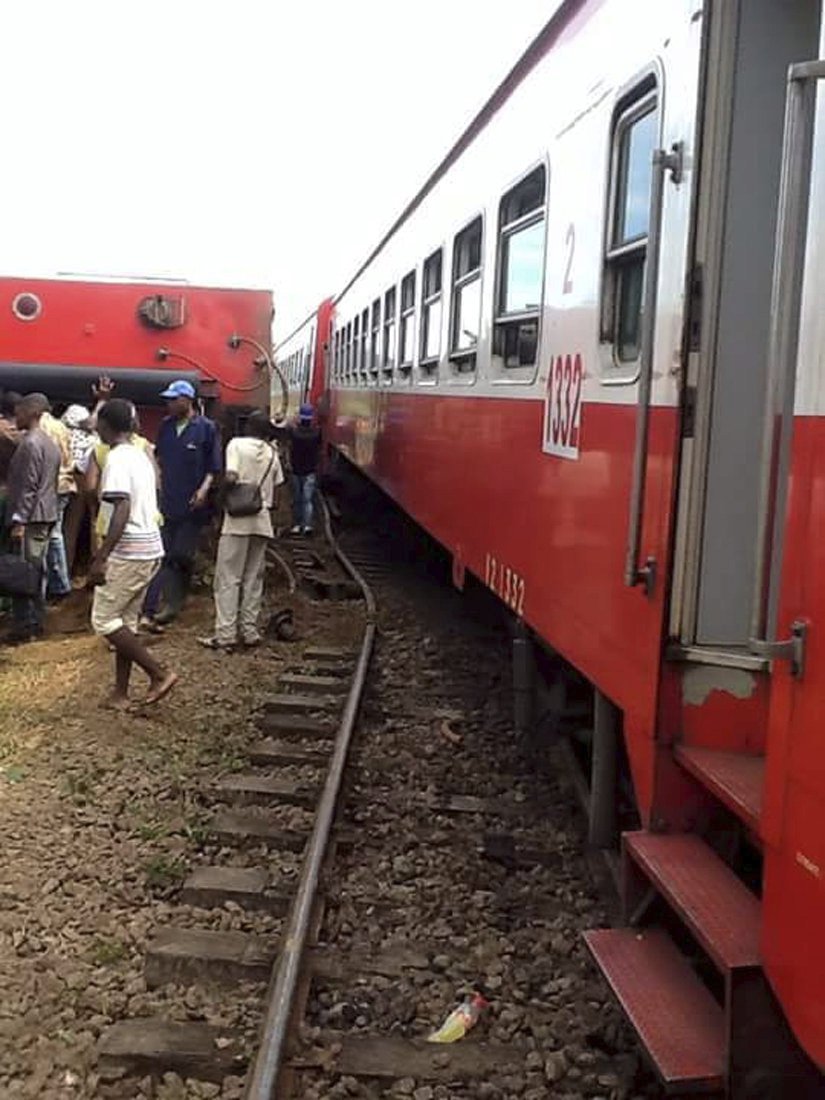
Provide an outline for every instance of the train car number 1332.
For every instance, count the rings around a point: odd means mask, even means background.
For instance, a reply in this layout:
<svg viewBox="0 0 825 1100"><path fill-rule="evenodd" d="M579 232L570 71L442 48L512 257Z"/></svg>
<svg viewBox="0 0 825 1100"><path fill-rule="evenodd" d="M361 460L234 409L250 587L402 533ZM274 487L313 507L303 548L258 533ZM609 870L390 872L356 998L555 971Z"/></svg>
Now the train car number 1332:
<svg viewBox="0 0 825 1100"><path fill-rule="evenodd" d="M496 557L488 553L485 557L485 584L510 608L518 615L522 615L525 596L525 579L509 567L500 562Z"/></svg>

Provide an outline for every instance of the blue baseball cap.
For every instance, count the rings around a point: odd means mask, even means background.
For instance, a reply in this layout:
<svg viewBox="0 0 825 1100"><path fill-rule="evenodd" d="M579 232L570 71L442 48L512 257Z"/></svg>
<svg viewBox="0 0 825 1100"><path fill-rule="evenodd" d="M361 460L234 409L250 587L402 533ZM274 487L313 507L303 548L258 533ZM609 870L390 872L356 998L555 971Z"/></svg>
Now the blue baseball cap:
<svg viewBox="0 0 825 1100"><path fill-rule="evenodd" d="M302 404L299 409L299 418L303 420L312 420L314 413L313 406L310 404Z"/></svg>
<svg viewBox="0 0 825 1100"><path fill-rule="evenodd" d="M196 393L195 389L191 383L185 380L176 380L169 385L160 395L163 399L171 399L181 397L192 399L196 398Z"/></svg>

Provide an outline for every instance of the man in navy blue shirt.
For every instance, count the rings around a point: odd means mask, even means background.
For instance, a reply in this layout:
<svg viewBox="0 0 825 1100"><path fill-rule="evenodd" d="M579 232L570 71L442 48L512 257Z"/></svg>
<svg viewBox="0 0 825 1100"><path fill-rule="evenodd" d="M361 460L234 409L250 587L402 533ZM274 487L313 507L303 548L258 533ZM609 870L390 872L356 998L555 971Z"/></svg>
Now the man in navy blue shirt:
<svg viewBox="0 0 825 1100"><path fill-rule="evenodd" d="M204 527L210 521L209 492L215 478L222 470L222 456L219 432L214 422L198 413L195 406L195 389L188 381L180 380L172 383L161 395L167 402L168 415L162 421L158 433L155 452L161 475L160 508L163 517L162 536L165 554L162 568L150 587L144 607L149 628L171 622L181 610L190 584L196 550ZM165 603L164 611L157 613L162 595Z"/></svg>

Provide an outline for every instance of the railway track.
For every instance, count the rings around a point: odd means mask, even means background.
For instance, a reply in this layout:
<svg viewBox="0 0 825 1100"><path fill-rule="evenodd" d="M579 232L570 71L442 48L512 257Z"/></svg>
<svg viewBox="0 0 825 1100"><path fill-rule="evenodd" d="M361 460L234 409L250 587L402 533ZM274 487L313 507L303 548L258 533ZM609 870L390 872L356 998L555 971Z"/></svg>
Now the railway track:
<svg viewBox="0 0 825 1100"><path fill-rule="evenodd" d="M256 1039L207 1020L130 1019L115 1025L100 1039L99 1064L112 1096L155 1095L149 1081L184 1090L169 1096L280 1097L413 1096L415 1100L458 1100L465 1097L631 1097L646 1086L619 1018L581 953L577 934L598 907L583 864L575 865L577 845L569 791L530 774L531 760L511 744L504 767L490 767L510 729L501 689L509 674L488 657L476 667L454 616L460 599L432 582L439 566L421 565L420 548L399 552L404 539L395 529L381 541L362 531L348 538L346 555L330 544L281 543L277 552L296 589L338 600L360 595L365 612L361 647L307 647L283 676L260 721L262 738L247 750L250 768L222 779L219 794L227 805L212 818L211 829L227 848L265 845L275 860L291 855L300 872L275 884L267 866L201 866L182 884L181 899L190 905L263 908L282 919L279 935L265 936L170 926L159 931L146 949L146 985L250 983L263 1005ZM471 1037L450 1046L429 1044L425 1037L465 993L481 987L491 1006ZM312 831L284 828L277 812L283 805L304 809ZM373 589L380 595L382 631L378 662L368 679L378 614ZM500 648L499 628L481 624L480 639ZM403 616L424 606L413 632ZM567 803L541 807L561 791ZM471 698L481 707L475 712L461 704ZM141 1081L144 1092L128 1092L133 1081Z"/></svg>

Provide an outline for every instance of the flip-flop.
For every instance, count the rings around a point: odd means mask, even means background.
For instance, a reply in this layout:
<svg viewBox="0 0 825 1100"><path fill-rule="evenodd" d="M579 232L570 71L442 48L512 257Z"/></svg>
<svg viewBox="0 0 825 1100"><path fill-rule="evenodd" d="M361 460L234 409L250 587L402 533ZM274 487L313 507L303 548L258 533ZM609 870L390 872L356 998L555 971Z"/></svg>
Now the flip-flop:
<svg viewBox="0 0 825 1100"><path fill-rule="evenodd" d="M170 672L158 688L151 692L143 698L142 705L152 705L158 702L172 690L179 680L178 674Z"/></svg>

